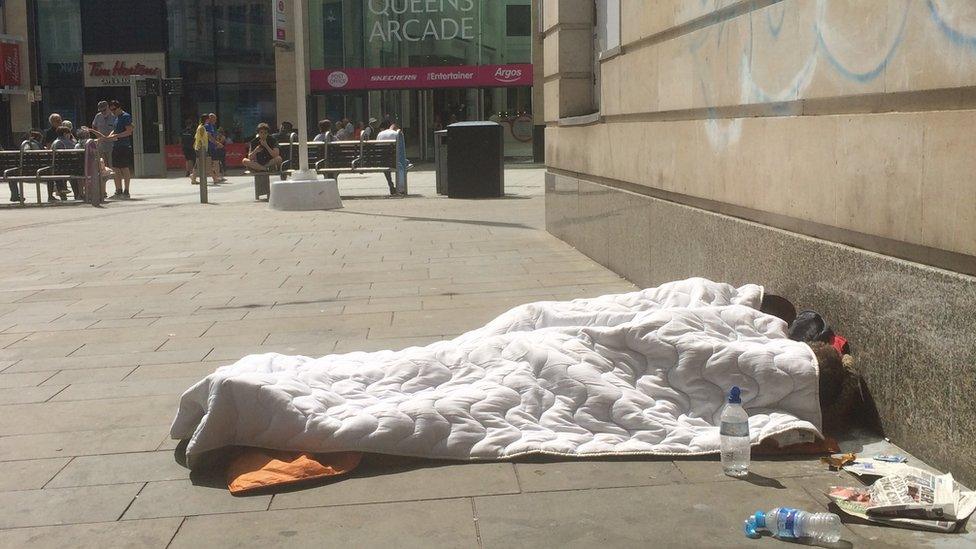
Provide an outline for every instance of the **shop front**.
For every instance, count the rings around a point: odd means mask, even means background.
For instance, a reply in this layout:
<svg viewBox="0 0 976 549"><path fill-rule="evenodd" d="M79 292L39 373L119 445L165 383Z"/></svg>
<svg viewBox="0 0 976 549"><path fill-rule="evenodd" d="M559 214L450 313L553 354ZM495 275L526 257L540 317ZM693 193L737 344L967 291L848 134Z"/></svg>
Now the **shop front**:
<svg viewBox="0 0 976 549"><path fill-rule="evenodd" d="M361 122L371 118L396 120L404 130L410 159L433 160L433 133L456 121L493 120L506 126L505 154L509 157L532 157L532 87L530 0L485 1L465 0L374 0L354 3L340 0L313 0L309 8L311 89L316 96L313 111L317 118L343 119Z"/></svg>

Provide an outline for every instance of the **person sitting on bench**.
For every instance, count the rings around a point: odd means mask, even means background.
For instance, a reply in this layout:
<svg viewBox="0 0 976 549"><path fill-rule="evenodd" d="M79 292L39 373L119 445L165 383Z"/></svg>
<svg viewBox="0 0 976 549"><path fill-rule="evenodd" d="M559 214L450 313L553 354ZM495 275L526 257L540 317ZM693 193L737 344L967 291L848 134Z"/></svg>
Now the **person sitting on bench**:
<svg viewBox="0 0 976 549"><path fill-rule="evenodd" d="M260 123L257 127L257 136L251 140L247 157L242 162L245 168L250 171L255 172L271 171L276 169L282 162L277 142L270 134L270 128L268 124L264 123Z"/></svg>

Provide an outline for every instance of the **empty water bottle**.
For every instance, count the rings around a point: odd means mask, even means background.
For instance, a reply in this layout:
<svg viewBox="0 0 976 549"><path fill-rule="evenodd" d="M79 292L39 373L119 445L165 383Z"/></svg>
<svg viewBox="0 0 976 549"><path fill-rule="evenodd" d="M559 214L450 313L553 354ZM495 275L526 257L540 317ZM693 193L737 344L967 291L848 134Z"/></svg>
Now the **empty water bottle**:
<svg viewBox="0 0 976 549"><path fill-rule="evenodd" d="M721 443L721 461L724 472L729 476L740 477L747 476L750 462L750 443L748 415L741 405L740 387L733 386L728 395L728 401L721 415L721 425L720 429Z"/></svg>
<svg viewBox="0 0 976 549"><path fill-rule="evenodd" d="M745 521L744 528L746 535L751 538L760 538L759 530L769 531L774 536L781 539L807 539L817 542L834 543L840 540L841 534L841 521L838 515L831 513L812 513L790 508L776 508L766 513L759 511Z"/></svg>

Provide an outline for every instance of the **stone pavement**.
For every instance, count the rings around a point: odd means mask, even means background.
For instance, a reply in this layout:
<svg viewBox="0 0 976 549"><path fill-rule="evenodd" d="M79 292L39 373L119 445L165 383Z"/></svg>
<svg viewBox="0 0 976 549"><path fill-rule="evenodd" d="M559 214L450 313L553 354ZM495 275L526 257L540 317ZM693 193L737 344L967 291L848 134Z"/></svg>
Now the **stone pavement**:
<svg viewBox="0 0 976 549"><path fill-rule="evenodd" d="M689 546L762 547L779 542L744 539L740 523L753 511L785 505L822 510L827 485L857 483L845 473L830 473L814 460L759 460L747 482L724 478L715 460L604 460L563 462L530 458L516 463L462 464L372 456L349 478L273 495L233 498L219 478L195 477L177 463L167 432L181 392L217 367L249 353L269 351L309 355L403 347L457 335L524 301L565 299L632 290L633 286L544 232L543 170L519 168L506 170L508 197L499 200L457 201L435 196L431 171L411 173L411 198L384 199L382 176L350 176L339 180L346 207L339 212L275 213L253 198L249 178L238 176L210 193L212 205L197 204L197 190L182 179L135 181L131 201L92 206L0 209L0 372L0 547L331 547L490 547ZM958 546L976 542L974 535L936 535L849 523L843 538L855 546ZM863 436L845 442L846 449L871 453L891 447Z"/></svg>

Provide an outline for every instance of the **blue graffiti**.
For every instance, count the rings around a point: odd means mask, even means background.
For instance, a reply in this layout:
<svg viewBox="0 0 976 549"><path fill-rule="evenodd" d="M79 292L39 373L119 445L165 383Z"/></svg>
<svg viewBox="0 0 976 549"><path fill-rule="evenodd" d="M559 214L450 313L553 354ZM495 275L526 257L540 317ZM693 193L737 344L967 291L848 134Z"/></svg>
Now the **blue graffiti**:
<svg viewBox="0 0 976 549"><path fill-rule="evenodd" d="M774 39L778 39L784 23L786 11L785 7L780 6L779 22L774 22L771 14L772 8L765 10L765 17L767 22L767 26L770 34Z"/></svg>
<svg viewBox="0 0 976 549"><path fill-rule="evenodd" d="M888 51L882 60L872 69L861 72L849 69L838 59L833 54L830 50L819 27L815 25L815 32L819 46L825 57L834 69L844 77L848 79L864 83L875 79L882 74L886 67L894 57L900 44L902 43L909 15L909 7L906 3L906 8L903 15L898 31Z"/></svg>
<svg viewBox="0 0 976 549"><path fill-rule="evenodd" d="M976 49L976 36L965 34L957 30L948 24L942 16L938 8L933 0L927 0L927 5L932 19L941 32L957 45L964 46Z"/></svg>

